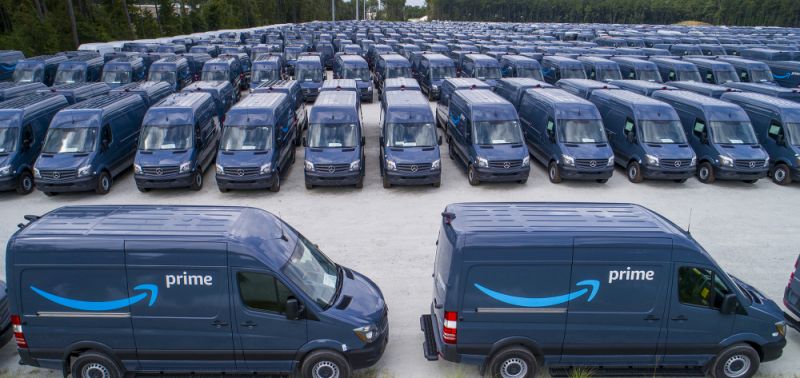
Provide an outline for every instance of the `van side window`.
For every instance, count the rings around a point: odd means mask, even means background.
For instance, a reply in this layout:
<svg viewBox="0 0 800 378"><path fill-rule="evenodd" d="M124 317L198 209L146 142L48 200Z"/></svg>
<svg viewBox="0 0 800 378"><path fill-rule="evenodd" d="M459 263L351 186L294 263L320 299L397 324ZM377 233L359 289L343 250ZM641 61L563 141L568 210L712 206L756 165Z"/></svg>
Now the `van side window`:
<svg viewBox="0 0 800 378"><path fill-rule="evenodd" d="M636 79L636 72L632 70L628 72L628 79L632 79L630 80Z"/></svg>
<svg viewBox="0 0 800 378"><path fill-rule="evenodd" d="M554 121L551 119L553 118L548 118L546 127L548 135L554 135L554 127L555 129Z"/></svg>
<svg viewBox="0 0 800 378"><path fill-rule="evenodd" d="M706 268L694 267L680 267L678 273L678 294L680 303L690 305L720 309L724 296L732 292L714 272Z"/></svg>
<svg viewBox="0 0 800 378"><path fill-rule="evenodd" d="M675 81L676 77L676 75L675 71L670 70L668 76L668 81Z"/></svg>
<svg viewBox="0 0 800 378"><path fill-rule="evenodd" d="M740 73L740 81L745 82L749 82L749 75L747 71L746 70L742 70Z"/></svg>
<svg viewBox="0 0 800 378"><path fill-rule="evenodd" d="M709 83L713 83L714 79L713 73L712 72L708 72L706 75L706 81Z"/></svg>
<svg viewBox="0 0 800 378"><path fill-rule="evenodd" d="M109 145L112 141L112 134L110 126L107 124L103 127L102 132L101 141L106 141Z"/></svg>
<svg viewBox="0 0 800 378"><path fill-rule="evenodd" d="M21 142L23 143L23 147L27 148L28 147L34 143L34 136L31 125L27 124L23 129Z"/></svg>
<svg viewBox="0 0 800 378"><path fill-rule="evenodd" d="M778 121L772 120L770 126L768 130L768 133L769 137L777 141L783 134L783 130L781 125Z"/></svg>
<svg viewBox="0 0 800 378"><path fill-rule="evenodd" d="M626 135L631 133L632 132L633 132L635 126L633 121L632 120L628 118L626 121L624 131Z"/></svg>
<svg viewBox="0 0 800 378"><path fill-rule="evenodd" d="M254 310L261 311L266 311L278 313L285 313L285 304L287 299L292 296L290 291L283 284L270 274L251 272L237 272L237 280L241 299L246 306Z"/></svg>
<svg viewBox="0 0 800 378"><path fill-rule="evenodd" d="M705 123L703 120L697 119L696 120L693 128L693 132L696 136L701 137L706 132L705 127Z"/></svg>

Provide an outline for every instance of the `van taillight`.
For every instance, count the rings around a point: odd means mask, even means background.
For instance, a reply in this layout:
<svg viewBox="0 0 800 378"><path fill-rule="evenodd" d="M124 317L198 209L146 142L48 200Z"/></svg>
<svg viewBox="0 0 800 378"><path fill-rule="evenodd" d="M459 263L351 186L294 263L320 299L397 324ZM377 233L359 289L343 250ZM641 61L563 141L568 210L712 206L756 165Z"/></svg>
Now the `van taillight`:
<svg viewBox="0 0 800 378"><path fill-rule="evenodd" d="M449 344L456 344L457 338L457 319L458 315L457 312L452 312L446 311L444 314L443 329L442 334L444 343Z"/></svg>
<svg viewBox="0 0 800 378"><path fill-rule="evenodd" d="M28 345L24 335L19 315L11 315L11 321L14 335L18 348L28 348Z"/></svg>

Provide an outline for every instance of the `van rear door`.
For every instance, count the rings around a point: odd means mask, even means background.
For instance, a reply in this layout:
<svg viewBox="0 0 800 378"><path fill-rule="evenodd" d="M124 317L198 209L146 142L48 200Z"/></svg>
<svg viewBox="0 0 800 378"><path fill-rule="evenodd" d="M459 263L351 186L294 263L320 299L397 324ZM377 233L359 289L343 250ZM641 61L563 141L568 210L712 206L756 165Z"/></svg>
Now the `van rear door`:
<svg viewBox="0 0 800 378"><path fill-rule="evenodd" d="M587 237L575 238L574 257L570 288L570 293L576 298L569 302L567 328L564 342L562 363L584 363L604 365L654 365L661 338L667 304L664 299L669 290L672 241L668 238L634 238Z"/></svg>
<svg viewBox="0 0 800 378"><path fill-rule="evenodd" d="M140 295L143 290L150 290L152 296L146 306L131 306L131 315L140 369L145 370L213 371L234 370L236 366L234 352L227 272L227 243L153 240L149 241L125 241L125 247L129 296Z"/></svg>

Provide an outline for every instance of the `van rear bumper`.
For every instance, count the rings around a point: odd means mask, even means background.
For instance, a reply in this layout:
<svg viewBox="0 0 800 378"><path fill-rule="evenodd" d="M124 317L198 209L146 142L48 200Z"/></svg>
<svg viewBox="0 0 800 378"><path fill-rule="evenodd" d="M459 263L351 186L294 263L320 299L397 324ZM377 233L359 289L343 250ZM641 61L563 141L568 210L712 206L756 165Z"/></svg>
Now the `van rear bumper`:
<svg viewBox="0 0 800 378"><path fill-rule="evenodd" d="M430 185L441 181L441 170L437 170L435 171L429 171L423 174L417 173L389 171L385 172L388 182L394 185Z"/></svg>
<svg viewBox="0 0 800 378"><path fill-rule="evenodd" d="M725 180L755 180L767 177L768 169L757 171L745 171L739 170L723 167L714 167L716 179Z"/></svg>
<svg viewBox="0 0 800 378"><path fill-rule="evenodd" d="M217 184L220 189L263 189L271 187L275 179L275 174L240 178L229 178L232 176L223 176L217 175L216 180Z"/></svg>
<svg viewBox="0 0 800 378"><path fill-rule="evenodd" d="M761 346L763 353L762 362L766 362L775 360L781 357L783 350L787 343L786 339L782 338L781 340L764 344Z"/></svg>
<svg viewBox="0 0 800 378"><path fill-rule="evenodd" d="M134 175L134 177L137 187L149 189L178 188L191 186L193 181L193 172L185 173L162 177L146 175Z"/></svg>
<svg viewBox="0 0 800 378"><path fill-rule="evenodd" d="M594 180L609 179L613 174L613 166L607 169L599 170L588 170L578 169L574 167L568 167L561 165L561 177L565 179L580 180Z"/></svg>
<svg viewBox="0 0 800 378"><path fill-rule="evenodd" d="M481 168L476 168L479 181L492 182L501 182L527 180L530 174L530 166L525 166L525 167L509 169Z"/></svg>
<svg viewBox="0 0 800 378"><path fill-rule="evenodd" d="M78 192L95 190L94 189L97 185L97 177L92 176L88 177L66 181L54 181L41 179L35 179L34 182L36 188L43 192Z"/></svg>
<svg viewBox="0 0 800 378"><path fill-rule="evenodd" d="M317 172L313 172L305 171L305 178L306 182L315 186L340 186L355 185L361 178L361 171L347 172L340 174L320 174Z"/></svg>
<svg viewBox="0 0 800 378"><path fill-rule="evenodd" d="M651 167L643 165L642 168L642 173L645 179L651 179L676 180L682 179L686 179L690 178L695 174L696 170L696 166L691 166L690 169L682 170L666 169L655 167Z"/></svg>

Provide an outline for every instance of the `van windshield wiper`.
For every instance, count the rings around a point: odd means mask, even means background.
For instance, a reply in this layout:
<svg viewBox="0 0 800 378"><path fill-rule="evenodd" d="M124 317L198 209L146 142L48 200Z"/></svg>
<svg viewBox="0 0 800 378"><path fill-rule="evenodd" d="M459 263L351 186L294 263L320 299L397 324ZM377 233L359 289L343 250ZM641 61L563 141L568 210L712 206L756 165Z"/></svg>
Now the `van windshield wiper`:
<svg viewBox="0 0 800 378"><path fill-rule="evenodd" d="M336 264L337 272L337 282L334 294L325 309L332 307L335 304L341 293L343 285L343 269L340 265Z"/></svg>

